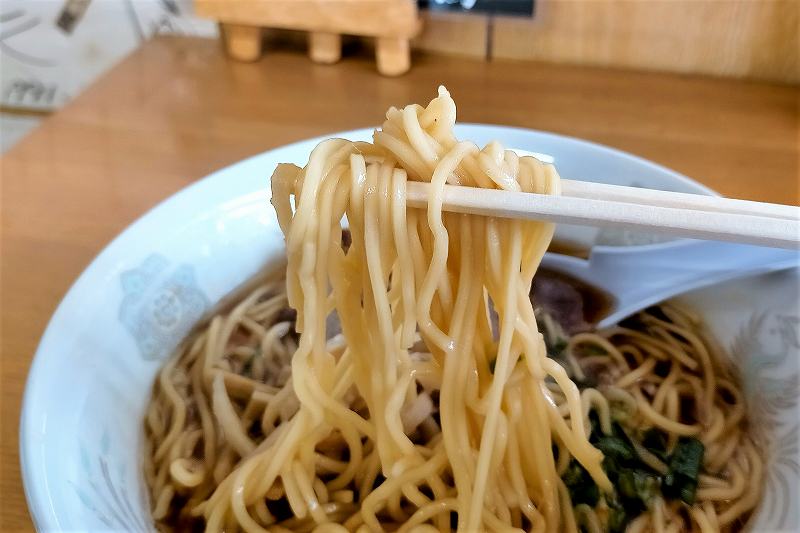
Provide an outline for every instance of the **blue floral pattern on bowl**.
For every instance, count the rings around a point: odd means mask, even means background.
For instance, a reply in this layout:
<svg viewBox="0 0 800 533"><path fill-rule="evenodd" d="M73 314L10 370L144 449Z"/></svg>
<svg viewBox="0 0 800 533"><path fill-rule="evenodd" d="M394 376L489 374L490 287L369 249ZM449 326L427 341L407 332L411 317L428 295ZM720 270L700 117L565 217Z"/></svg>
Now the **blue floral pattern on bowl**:
<svg viewBox="0 0 800 533"><path fill-rule="evenodd" d="M77 495L84 507L91 511L100 522L111 531L146 532L153 530L148 511L149 507L144 483L140 482L141 474L137 472L131 473L140 487L138 494L132 494L128 489L130 472L126 472L125 464L119 462L111 455L112 445L107 426L105 427L98 442L93 445L82 442L80 448L80 462L83 478L88 481L82 484L76 483L72 484Z"/></svg>
<svg viewBox="0 0 800 533"><path fill-rule="evenodd" d="M780 313L758 312L740 329L733 342L730 351L732 362L742 376L743 388L748 407L751 430L755 439L766 447L766 480L764 504L759 510L759 530L790 531L800 531L800 518L797 507L792 508L792 484L790 480L800 478L800 462L798 458L800 451L800 426L796 417L794 422L786 418L786 413L797 412L800 393L800 374L797 370L797 359L800 354L800 340L798 336L800 317Z"/></svg>
<svg viewBox="0 0 800 533"><path fill-rule="evenodd" d="M173 270L169 270L169 261L161 254L152 254L137 268L123 272L120 278L121 285L125 295L120 308L119 317L136 342L142 357L147 360L155 360L165 358L203 315L209 306L208 300L197 284L193 267L184 263Z"/></svg>

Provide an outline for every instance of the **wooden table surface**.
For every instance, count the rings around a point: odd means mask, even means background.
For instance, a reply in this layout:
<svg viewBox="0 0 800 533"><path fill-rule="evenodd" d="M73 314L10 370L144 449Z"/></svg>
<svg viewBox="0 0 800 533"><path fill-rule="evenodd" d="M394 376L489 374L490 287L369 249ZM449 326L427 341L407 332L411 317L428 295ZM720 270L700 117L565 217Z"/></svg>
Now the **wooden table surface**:
<svg viewBox="0 0 800 533"><path fill-rule="evenodd" d="M335 66L314 65L298 51L273 51L253 65L227 61L216 41L162 37L146 44L2 157L1 328L0 382L2 387L0 467L0 532L32 530L22 488L18 458L18 426L21 398L30 361L50 316L72 282L109 240L156 203L208 173L246 157L283 144L324 133L378 124L389 105L430 101L439 83L445 83L458 103L459 120L535 128L581 137L636 153L688 175L731 197L798 204L798 91L796 87L518 62L485 62L429 56L416 57L410 74L394 79L377 76L372 58L350 57Z"/></svg>

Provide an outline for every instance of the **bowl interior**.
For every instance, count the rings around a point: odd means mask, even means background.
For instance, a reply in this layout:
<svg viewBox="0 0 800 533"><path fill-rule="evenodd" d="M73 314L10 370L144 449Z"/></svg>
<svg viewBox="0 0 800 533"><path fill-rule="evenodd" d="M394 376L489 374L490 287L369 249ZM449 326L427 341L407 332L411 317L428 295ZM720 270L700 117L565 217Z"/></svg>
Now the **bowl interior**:
<svg viewBox="0 0 800 533"><path fill-rule="evenodd" d="M221 299L283 254L283 240L269 201L268 179L277 162L291 162L302 165L319 138L272 150L212 174L157 206L110 243L76 281L55 313L41 341L29 375L22 416L21 443L23 478L31 512L39 530L152 530L141 470L141 421L156 371L196 321L206 315ZM797 310L787 296L797 293L797 273L769 275L766 286L718 287L688 298L705 316L742 367L748 392L755 398L769 397L770 423L762 430L769 435L780 429L779 446L797 449ZM458 125L457 135L481 145L496 138L508 146L552 155L562 177L704 194L713 192L676 173L636 157L598 145L542 132L493 126ZM797 461L776 471L775 507L783 513L760 513L772 529L797 530L797 500ZM562 226L558 231L559 238L584 245L649 242L649 237ZM350 139L370 139L371 129L337 134ZM754 353L769 355L770 364L754 361Z"/></svg>

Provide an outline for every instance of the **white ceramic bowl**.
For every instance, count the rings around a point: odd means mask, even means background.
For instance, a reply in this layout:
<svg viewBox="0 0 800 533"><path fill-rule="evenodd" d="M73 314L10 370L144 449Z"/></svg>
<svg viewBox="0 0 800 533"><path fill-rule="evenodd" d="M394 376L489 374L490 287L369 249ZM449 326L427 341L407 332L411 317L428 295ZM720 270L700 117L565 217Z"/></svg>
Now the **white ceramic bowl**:
<svg viewBox="0 0 800 533"><path fill-rule="evenodd" d="M156 370L191 327L223 297L282 254L283 242L269 199L268 179L277 162L305 163L318 138L275 149L219 171L176 194L146 214L108 245L75 282L54 314L41 341L29 374L22 414L21 439L22 472L30 510L39 531L152 530L141 469L142 417ZM755 428L768 444L768 489L754 523L757 530L799 531L798 412L798 272L788 271L744 282L719 286L685 297L703 315L741 370ZM579 140L536 131L484 125L458 125L457 135L482 145L495 138L508 146L551 155L563 178L590 178L603 182L706 194L713 192L668 169L615 150ZM650 239L624 233L560 227L559 236L586 244L641 242ZM371 129L336 134L349 139L370 139Z"/></svg>

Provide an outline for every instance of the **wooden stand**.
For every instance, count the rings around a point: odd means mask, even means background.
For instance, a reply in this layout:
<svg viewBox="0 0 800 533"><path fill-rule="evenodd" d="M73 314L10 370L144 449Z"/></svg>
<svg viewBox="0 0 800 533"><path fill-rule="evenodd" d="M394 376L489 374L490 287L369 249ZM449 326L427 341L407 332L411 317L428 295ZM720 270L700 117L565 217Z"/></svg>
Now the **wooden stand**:
<svg viewBox="0 0 800 533"><path fill-rule="evenodd" d="M393 76L404 74L410 67L410 40L420 28L416 4L413 0L196 0L195 7L197 14L219 21L222 27L224 42L230 56L241 61L256 61L262 54L262 28L280 28L309 31L309 55L314 62L329 64L337 62L341 56L341 34L375 37L377 69L382 75Z"/></svg>

